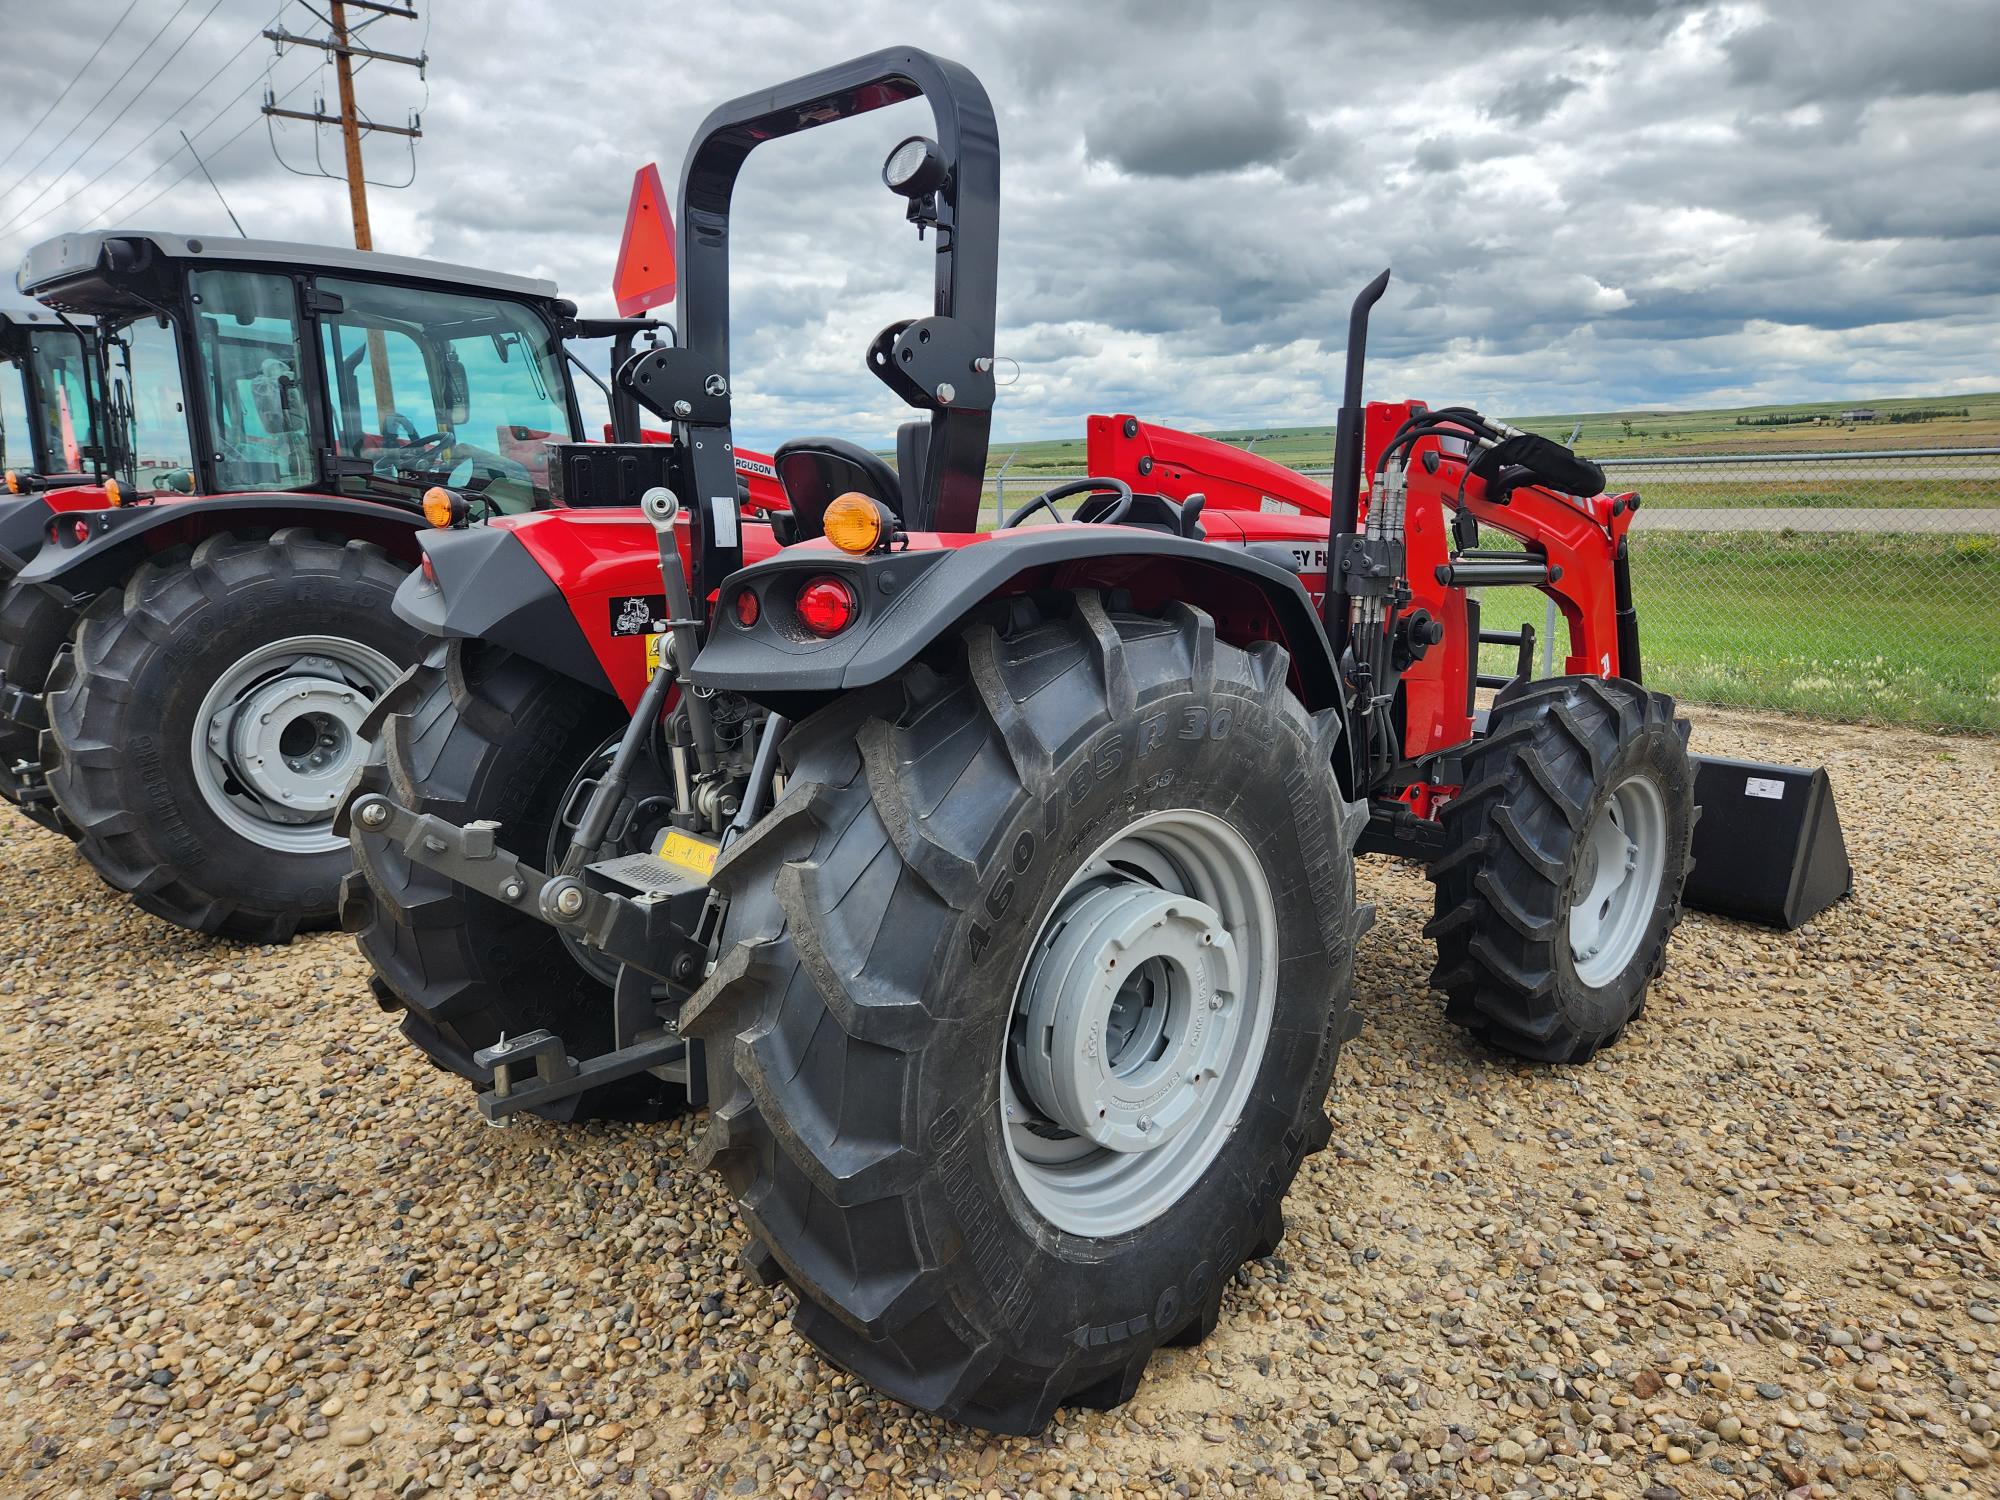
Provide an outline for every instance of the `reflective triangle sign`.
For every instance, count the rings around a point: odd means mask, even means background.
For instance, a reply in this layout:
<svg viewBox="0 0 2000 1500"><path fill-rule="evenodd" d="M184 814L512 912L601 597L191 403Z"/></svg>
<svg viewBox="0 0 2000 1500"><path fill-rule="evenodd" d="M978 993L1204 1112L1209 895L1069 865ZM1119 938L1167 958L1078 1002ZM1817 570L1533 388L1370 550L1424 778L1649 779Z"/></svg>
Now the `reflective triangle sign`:
<svg viewBox="0 0 2000 1500"><path fill-rule="evenodd" d="M620 316L631 317L674 300L676 285L676 256L675 229L656 165L650 164L636 172L613 281L613 290Z"/></svg>

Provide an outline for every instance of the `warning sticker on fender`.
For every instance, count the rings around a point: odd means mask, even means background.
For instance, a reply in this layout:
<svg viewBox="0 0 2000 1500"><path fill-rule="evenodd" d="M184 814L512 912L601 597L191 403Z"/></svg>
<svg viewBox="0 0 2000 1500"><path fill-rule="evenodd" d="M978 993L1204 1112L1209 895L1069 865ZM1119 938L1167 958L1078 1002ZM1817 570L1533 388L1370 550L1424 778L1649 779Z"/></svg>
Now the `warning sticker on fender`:
<svg viewBox="0 0 2000 1500"><path fill-rule="evenodd" d="M655 851L656 856L664 862L691 874L704 883L711 877L720 846L676 829L669 829L663 835Z"/></svg>
<svg viewBox="0 0 2000 1500"><path fill-rule="evenodd" d="M609 631L614 636L632 636L665 629L667 619L665 595L642 595L638 596L614 596L609 601Z"/></svg>
<svg viewBox="0 0 2000 1500"><path fill-rule="evenodd" d="M1745 795L1772 800L1782 800L1785 791L1783 781L1774 779L1755 777L1747 777L1745 785Z"/></svg>

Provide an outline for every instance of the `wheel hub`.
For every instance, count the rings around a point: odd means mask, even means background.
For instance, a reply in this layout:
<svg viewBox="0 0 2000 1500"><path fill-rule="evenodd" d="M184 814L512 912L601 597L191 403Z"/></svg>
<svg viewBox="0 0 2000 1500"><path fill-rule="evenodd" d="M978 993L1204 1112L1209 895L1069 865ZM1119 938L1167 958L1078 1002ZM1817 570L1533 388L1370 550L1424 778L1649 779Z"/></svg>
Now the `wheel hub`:
<svg viewBox="0 0 2000 1500"><path fill-rule="evenodd" d="M1249 1099L1270 1036L1279 956L1277 921L1269 882L1249 841L1219 815L1182 807L1140 816L1075 867L1027 950L999 1057L999 1110L1014 1178L1041 1217L1064 1232L1099 1238L1126 1233L1169 1209L1199 1181L1233 1133Z"/></svg>
<svg viewBox="0 0 2000 1500"><path fill-rule="evenodd" d="M335 675L337 667L323 658L303 657L287 673L213 715L208 724L208 745L229 762L239 781L264 803L270 817L277 822L302 824L330 817L346 784L359 742L358 730L370 703L358 690Z"/></svg>
<svg viewBox="0 0 2000 1500"><path fill-rule="evenodd" d="M1625 969L1648 932L1664 875L1666 826L1664 802L1651 780L1635 775L1620 783L1593 819L1577 859L1567 924L1570 954L1580 980L1593 986L1607 983Z"/></svg>
<svg viewBox="0 0 2000 1500"><path fill-rule="evenodd" d="M365 747L359 730L375 699L395 680L399 669L387 656L358 641L333 634L289 637L253 648L216 676L195 714L189 745L196 784L207 809L236 834L254 844L286 854L315 855L337 851L345 844L332 830L333 814Z"/></svg>
<svg viewBox="0 0 2000 1500"><path fill-rule="evenodd" d="M1240 984L1235 946L1219 912L1197 899L1121 877L1071 894L1044 930L1042 947L1029 966L1023 999L1027 1022L1015 1039L1014 1058L1025 1091L1048 1119L1101 1147L1131 1153L1160 1149L1174 1139L1195 1116L1204 1086L1218 1076L1212 1044L1230 1029L1224 1013L1238 1002Z"/></svg>

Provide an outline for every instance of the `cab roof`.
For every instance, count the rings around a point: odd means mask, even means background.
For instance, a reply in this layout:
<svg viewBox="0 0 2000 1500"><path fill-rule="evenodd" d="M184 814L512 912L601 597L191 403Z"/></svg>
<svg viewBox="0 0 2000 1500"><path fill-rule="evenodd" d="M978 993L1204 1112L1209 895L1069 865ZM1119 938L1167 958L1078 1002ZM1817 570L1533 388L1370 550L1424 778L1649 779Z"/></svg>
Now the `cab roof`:
<svg viewBox="0 0 2000 1500"><path fill-rule="evenodd" d="M450 289L487 291L526 299L556 300L559 295L555 282L426 259L323 245L131 229L107 229L66 234L37 244L28 251L15 277L18 290L60 310L93 313L128 313L146 310L147 300L135 294L137 283L154 279L171 266L262 265L285 271L308 271L404 282L428 282Z"/></svg>

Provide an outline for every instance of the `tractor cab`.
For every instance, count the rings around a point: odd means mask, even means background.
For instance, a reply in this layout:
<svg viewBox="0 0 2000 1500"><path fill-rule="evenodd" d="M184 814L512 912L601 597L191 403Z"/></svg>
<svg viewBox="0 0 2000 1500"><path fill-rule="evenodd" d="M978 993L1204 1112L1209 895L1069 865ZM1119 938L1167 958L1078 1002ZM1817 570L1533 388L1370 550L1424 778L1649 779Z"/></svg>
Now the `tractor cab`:
<svg viewBox="0 0 2000 1500"><path fill-rule="evenodd" d="M0 309L0 476L7 495L18 496L90 482L98 457L90 327L41 309Z"/></svg>
<svg viewBox="0 0 2000 1500"><path fill-rule="evenodd" d="M417 510L427 488L450 482L489 513L514 513L550 503L547 443L580 438L582 425L564 343L576 313L546 280L326 246L112 230L63 236L31 249L16 279L21 290L60 312L93 317L105 367L104 452L128 499L318 492ZM628 337L635 324L592 325L588 333Z"/></svg>

